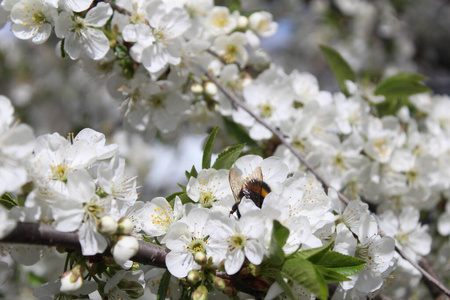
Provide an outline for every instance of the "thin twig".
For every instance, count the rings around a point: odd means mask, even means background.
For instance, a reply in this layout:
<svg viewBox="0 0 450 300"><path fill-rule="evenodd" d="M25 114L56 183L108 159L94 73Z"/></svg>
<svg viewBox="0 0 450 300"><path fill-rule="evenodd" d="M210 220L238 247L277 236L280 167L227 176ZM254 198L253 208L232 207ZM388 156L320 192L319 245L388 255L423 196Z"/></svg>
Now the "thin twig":
<svg viewBox="0 0 450 300"><path fill-rule="evenodd" d="M416 262L405 254L401 249L396 246L395 249L402 257L406 260L415 268L425 276L428 281L432 283L448 296L450 297L450 290L442 283L436 278L429 273L435 273L428 261L423 258L424 262L427 266L426 267L431 271L429 272L427 271L423 268Z"/></svg>
<svg viewBox="0 0 450 300"><path fill-rule="evenodd" d="M125 9L119 6L110 0L103 0L103 2L109 3L111 7L112 8L116 11L122 14L129 15L127 16L132 16L132 13Z"/></svg>
<svg viewBox="0 0 450 300"><path fill-rule="evenodd" d="M221 83L209 72L205 72L206 76L217 85L220 90L224 93L235 107L239 107L245 110L249 114L258 122L268 129L270 131L280 140L282 144L286 146L293 154L309 171L315 175L317 179L321 182L325 190L328 190L331 186L307 161L296 148L295 148L286 140L284 136L281 132L270 125L263 119L249 108L242 102ZM351 201L339 191L336 191L340 199L347 204Z"/></svg>
<svg viewBox="0 0 450 300"><path fill-rule="evenodd" d="M327 191L331 186L306 160L285 138L282 133L273 127L250 109L242 102L230 91L221 83L220 83L216 77L209 72L205 72L206 76L217 85L217 86L227 97L233 105L243 109L254 118L257 122L261 124L276 136L292 153L311 173L313 173L322 184ZM410 258L400 249L396 247L396 251L406 260L410 263L425 276L428 280L434 284L448 296L450 297L450 290L442 283L423 268L418 265L415 261ZM351 201L339 191L337 191L339 198L344 202L348 204Z"/></svg>

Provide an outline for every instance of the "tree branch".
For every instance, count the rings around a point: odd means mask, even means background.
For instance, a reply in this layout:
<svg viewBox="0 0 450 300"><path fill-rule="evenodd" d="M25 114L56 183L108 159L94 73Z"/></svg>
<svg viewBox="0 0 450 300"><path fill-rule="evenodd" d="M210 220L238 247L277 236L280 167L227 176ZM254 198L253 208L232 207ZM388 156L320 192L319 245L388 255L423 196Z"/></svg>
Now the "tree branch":
<svg viewBox="0 0 450 300"><path fill-rule="evenodd" d="M77 232L61 232L46 224L40 223L18 223L15 229L6 237L0 240L0 243L17 243L39 245L48 246L63 247L67 249L81 251L81 249ZM139 241L139 248L138 252L131 260L144 264L165 268L165 256L170 251L166 248L143 241ZM111 256L111 246L110 244L103 255Z"/></svg>
<svg viewBox="0 0 450 300"><path fill-rule="evenodd" d="M218 80L214 75L207 71L205 74L210 80L214 82L217 86L228 98L234 107L240 107L254 118L255 120L266 128L276 136L292 153L311 173L313 173L322 184L326 190L332 186L310 165L297 149L294 148L285 138L281 132L273 127L255 113L242 102L230 91L222 84ZM421 272L426 279L437 287L448 296L450 297L450 290L441 282L436 278L429 273L435 273L430 264L423 264L429 267L430 272L419 266L415 261L410 258L400 249L397 247L395 248L399 255L412 264L415 268ZM337 191L339 198L347 204L351 201L339 191ZM423 261L427 262L426 258L422 258Z"/></svg>
<svg viewBox="0 0 450 300"><path fill-rule="evenodd" d="M109 3L111 7L112 8L116 11L122 14L124 14L130 16L132 15L132 13L125 9L119 6L110 0L103 0L103 2Z"/></svg>
<svg viewBox="0 0 450 300"><path fill-rule="evenodd" d="M40 223L24 223L17 223L16 228L8 235L2 239L0 239L0 243L27 244L60 247L70 250L81 251L81 246L79 242L79 238L77 232L61 232L46 224ZM256 297L264 296L262 289L268 289L267 282L259 278L249 275L244 267L237 274L230 276L223 272L216 272L216 276L232 282L236 288ZM138 253L130 260L146 265L150 265L162 268L166 268L165 261L165 257L170 250L166 248L143 241L139 241L139 248ZM109 245L104 253L97 255L111 257L111 245Z"/></svg>

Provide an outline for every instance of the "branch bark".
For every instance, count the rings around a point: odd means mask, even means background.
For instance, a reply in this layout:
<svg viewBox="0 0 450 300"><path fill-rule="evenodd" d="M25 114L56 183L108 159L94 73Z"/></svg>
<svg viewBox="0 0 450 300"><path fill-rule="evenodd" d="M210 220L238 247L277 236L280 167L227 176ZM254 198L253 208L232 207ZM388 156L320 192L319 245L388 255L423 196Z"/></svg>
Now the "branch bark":
<svg viewBox="0 0 450 300"><path fill-rule="evenodd" d="M72 250L81 250L81 248L77 232L62 232L58 231L49 225L41 223L27 223L18 223L15 229L8 235L4 238L0 240L0 243L16 243L49 246L61 247ZM170 251L166 248L143 241L139 241L139 248L138 252L131 260L144 264L165 268L165 256ZM111 246L110 244L103 255L111 256Z"/></svg>

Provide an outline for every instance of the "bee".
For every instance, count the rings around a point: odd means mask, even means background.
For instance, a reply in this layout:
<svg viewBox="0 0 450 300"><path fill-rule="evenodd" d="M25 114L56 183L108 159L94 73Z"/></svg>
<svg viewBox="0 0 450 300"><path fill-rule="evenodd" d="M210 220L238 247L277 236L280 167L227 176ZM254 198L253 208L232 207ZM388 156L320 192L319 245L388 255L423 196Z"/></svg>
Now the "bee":
<svg viewBox="0 0 450 300"><path fill-rule="evenodd" d="M229 182L236 202L231 209L230 214L236 212L239 219L241 215L238 208L242 198L244 197L253 201L257 207L261 208L263 203L264 198L271 192L271 190L267 183L264 182L261 167L258 166L248 177L244 179L238 172L235 168L231 168L229 174Z"/></svg>

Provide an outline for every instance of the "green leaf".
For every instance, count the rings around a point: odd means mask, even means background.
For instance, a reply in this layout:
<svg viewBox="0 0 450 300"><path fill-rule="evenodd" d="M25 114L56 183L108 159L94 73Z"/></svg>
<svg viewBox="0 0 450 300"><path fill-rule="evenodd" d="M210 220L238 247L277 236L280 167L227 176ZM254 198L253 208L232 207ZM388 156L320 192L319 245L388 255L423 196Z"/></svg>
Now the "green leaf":
<svg viewBox="0 0 450 300"><path fill-rule="evenodd" d="M198 173L194 165L193 165L190 172L186 171L185 170L185 175L188 180L192 177L196 178L198 175Z"/></svg>
<svg viewBox="0 0 450 300"><path fill-rule="evenodd" d="M183 192L186 192L186 186L179 183L176 184L181 188Z"/></svg>
<svg viewBox="0 0 450 300"><path fill-rule="evenodd" d="M297 299L291 286L286 282L283 279L280 272L276 272L274 277L276 281L281 287L283 290L285 294L288 299L295 300Z"/></svg>
<svg viewBox="0 0 450 300"><path fill-rule="evenodd" d="M359 259L352 256L345 255L334 251L329 251L323 255L315 264L319 266L325 267L344 276L350 276L355 274L361 271L364 267L366 263L365 261Z"/></svg>
<svg viewBox="0 0 450 300"><path fill-rule="evenodd" d="M64 50L65 39L63 39L61 40L60 49L60 53L62 58L65 58L66 54L66 52Z"/></svg>
<svg viewBox="0 0 450 300"><path fill-rule="evenodd" d="M186 192L183 192L177 196L180 198L180 199L183 205L187 203L192 203L193 201L187 196Z"/></svg>
<svg viewBox="0 0 450 300"><path fill-rule="evenodd" d="M219 128L217 125L212 131L207 140L205 144L202 161L202 169L209 169L211 166L211 161L212 149L214 141L215 138L219 130Z"/></svg>
<svg viewBox="0 0 450 300"><path fill-rule="evenodd" d="M375 105L377 109L379 116L391 115L395 115L401 107L409 104L408 97L415 94L431 92L433 91L422 83L427 79L425 76L415 73L401 73L385 79L380 83L374 93L376 95L381 95L385 96L385 101Z"/></svg>
<svg viewBox="0 0 450 300"><path fill-rule="evenodd" d="M256 146L257 144L249 135L245 129L240 125L234 122L228 118L224 117L223 119L225 127L228 133L233 140L238 143L246 143L246 145L251 146Z"/></svg>
<svg viewBox="0 0 450 300"><path fill-rule="evenodd" d="M167 201L170 202L175 199L176 196L181 196L182 194L186 194L185 192L181 191L180 192L176 192L172 194L167 197L166 198Z"/></svg>
<svg viewBox="0 0 450 300"><path fill-rule="evenodd" d="M293 256L298 257L300 257L306 259L307 259L312 262L315 263L321 259L329 250L333 244L331 241L330 243L318 248L309 249L301 251L299 251Z"/></svg>
<svg viewBox="0 0 450 300"><path fill-rule="evenodd" d="M157 300L161 300L166 299L166 297L170 281L171 275L169 271L167 269L161 278L159 288L158 286Z"/></svg>
<svg viewBox="0 0 450 300"><path fill-rule="evenodd" d="M242 12L242 10L241 1L239 0L229 0L228 3L228 7L231 13L232 12L236 10L240 12Z"/></svg>
<svg viewBox="0 0 450 300"><path fill-rule="evenodd" d="M352 279L350 279L336 271L335 270L320 266L318 266L316 265L315 267L323 277L326 282L337 282L348 281Z"/></svg>
<svg viewBox="0 0 450 300"><path fill-rule="evenodd" d="M230 147L226 150L219 154L218 158L217 158L212 167L217 170L222 169L230 169L231 167L240 155L242 151L245 146L245 144L238 144L240 145L235 145Z"/></svg>
<svg viewBox="0 0 450 300"><path fill-rule="evenodd" d="M289 235L289 230L285 227L278 221L274 219L273 225L273 229L272 234L269 251L269 258L272 263L277 266L282 265L285 259L285 255L283 249L282 249L286 242Z"/></svg>
<svg viewBox="0 0 450 300"><path fill-rule="evenodd" d="M128 54L128 52L127 48L123 45L119 45L121 44L117 45L113 48L115 56L120 59L121 59L125 58Z"/></svg>
<svg viewBox="0 0 450 300"><path fill-rule="evenodd" d="M340 86L343 93L349 95L345 84L346 79L356 83L356 77L355 73L339 52L332 48L324 45L320 45L320 48L332 70Z"/></svg>
<svg viewBox="0 0 450 300"><path fill-rule="evenodd" d="M380 83L375 91L375 95L383 95L387 98L402 98L419 93L430 92L433 91L422 83L428 78L420 74L414 73L401 73L385 79Z"/></svg>
<svg viewBox="0 0 450 300"><path fill-rule="evenodd" d="M1 205L7 209L9 210L13 207L18 205L17 201L13 198L11 194L7 193L4 193L0 198L0 205Z"/></svg>
<svg viewBox="0 0 450 300"><path fill-rule="evenodd" d="M328 295L328 289L326 283L324 279L320 273L314 266L311 262L305 259L299 257L287 259L284 264L281 271L281 275L297 284L321 299L327 299Z"/></svg>
<svg viewBox="0 0 450 300"><path fill-rule="evenodd" d="M39 276L32 272L28 273L28 281L31 285L31 286L35 288L47 282L48 281L40 276Z"/></svg>

